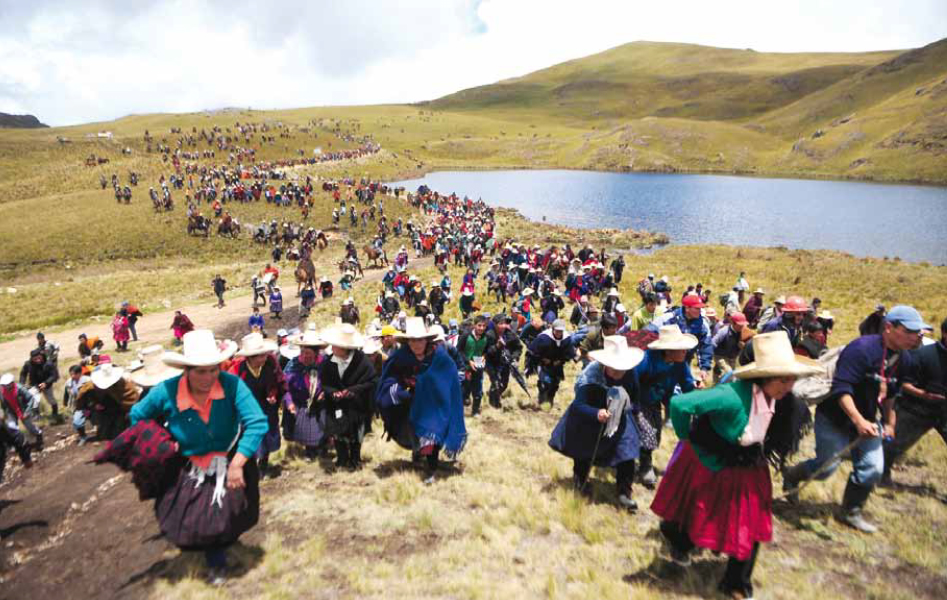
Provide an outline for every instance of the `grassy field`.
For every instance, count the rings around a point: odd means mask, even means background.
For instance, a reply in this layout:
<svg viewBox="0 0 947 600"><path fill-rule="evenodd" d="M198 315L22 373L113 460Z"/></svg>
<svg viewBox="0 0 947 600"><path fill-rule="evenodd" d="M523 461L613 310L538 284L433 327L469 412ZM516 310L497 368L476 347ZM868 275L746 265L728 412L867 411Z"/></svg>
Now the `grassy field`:
<svg viewBox="0 0 947 600"><path fill-rule="evenodd" d="M568 403L577 368L570 367L554 408L535 409L521 389L511 389L501 412L487 407L482 417L466 419L471 440L459 463L443 469L436 484L424 487L406 452L381 439L379 424L364 446L365 468L357 473L332 473L330 462L308 463L293 449L280 450L281 477L263 483L263 522L234 550L241 576L220 591L203 584L200 556L174 553L153 589L153 598L291 598L303 593L315 598L419 598L712 598L725 560L704 552L689 571L669 565L648 506L653 493L635 485L640 511L632 516L614 506L614 474L600 469L593 476L594 500L584 501L571 492L571 462L547 448L548 436ZM931 434L912 452L905 466L894 473L900 487L876 493L868 510L884 531L875 537L859 535L832 518L846 478L841 474L805 490L799 508L776 502L775 542L764 547L755 575L759 597L792 599L861 597L881 599L940 598L947 590L947 447ZM832 343L843 343L855 335L857 323L877 299L893 302L931 298L929 305L917 302L930 320L947 314L947 303L934 292L943 282L943 270L879 261L862 261L839 256L822 259L809 253L753 249L674 247L631 259L621 293L625 303L634 307L634 277L649 270L669 274L676 290L697 280L721 290L744 268L752 285L762 285L774 293L819 294L839 320ZM365 316L373 304L376 286L361 286L354 295ZM311 320L323 325L334 320L337 304L317 305ZM663 467L674 447L674 434L668 430L655 462ZM902 275L916 282L910 291L895 284ZM430 268L418 272L425 285L437 274ZM814 451L810 435L800 454L807 459ZM889 296L878 294L876 285L900 288ZM484 301L484 310L500 310L493 301ZM447 316L459 318L455 303L450 305ZM462 271L451 270L456 281Z"/></svg>

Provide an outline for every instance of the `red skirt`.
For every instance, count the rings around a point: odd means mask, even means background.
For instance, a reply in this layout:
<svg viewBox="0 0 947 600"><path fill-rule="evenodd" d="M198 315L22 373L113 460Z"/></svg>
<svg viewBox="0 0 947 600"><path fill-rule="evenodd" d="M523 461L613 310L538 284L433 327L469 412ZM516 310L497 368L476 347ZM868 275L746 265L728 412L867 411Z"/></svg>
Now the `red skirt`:
<svg viewBox="0 0 947 600"><path fill-rule="evenodd" d="M681 441L656 493L651 509L664 520L678 524L695 545L742 560L749 559L754 544L772 540L772 487L768 466L764 464L752 467L726 467L715 473L701 463L689 442Z"/></svg>

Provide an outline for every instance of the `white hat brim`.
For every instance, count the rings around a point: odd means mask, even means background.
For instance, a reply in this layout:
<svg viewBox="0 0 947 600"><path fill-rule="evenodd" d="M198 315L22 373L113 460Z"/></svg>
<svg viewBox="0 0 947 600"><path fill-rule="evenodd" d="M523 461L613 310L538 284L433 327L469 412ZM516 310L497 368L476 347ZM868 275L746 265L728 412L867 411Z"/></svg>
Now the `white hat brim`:
<svg viewBox="0 0 947 600"><path fill-rule="evenodd" d="M588 353L590 358L609 368L625 371L633 369L636 366L643 360L645 354L643 350L635 347L627 347L625 351L619 352L613 352L605 349L592 351Z"/></svg>
<svg viewBox="0 0 947 600"><path fill-rule="evenodd" d="M774 365L762 367L758 367L755 361L733 370L733 376L738 379L752 379L770 377L808 377L826 373L825 369L819 362L809 358L796 355L793 363L788 363L784 365Z"/></svg>
<svg viewBox="0 0 947 600"><path fill-rule="evenodd" d="M241 349L235 353L235 356L242 357L256 356L256 355L273 353L277 351L278 347L275 341L265 339L260 347L250 350Z"/></svg>
<svg viewBox="0 0 947 600"><path fill-rule="evenodd" d="M102 371L93 371L90 377L91 380L96 387L100 389L107 389L119 381L122 377L125 371L122 367L117 367L113 366L108 377L104 376Z"/></svg>
<svg viewBox="0 0 947 600"><path fill-rule="evenodd" d="M167 365L176 368L205 367L218 365L232 357L236 353L237 345L233 340L225 340L226 345L225 349L214 354L201 357L189 357L177 352L165 352L162 356L162 362Z"/></svg>

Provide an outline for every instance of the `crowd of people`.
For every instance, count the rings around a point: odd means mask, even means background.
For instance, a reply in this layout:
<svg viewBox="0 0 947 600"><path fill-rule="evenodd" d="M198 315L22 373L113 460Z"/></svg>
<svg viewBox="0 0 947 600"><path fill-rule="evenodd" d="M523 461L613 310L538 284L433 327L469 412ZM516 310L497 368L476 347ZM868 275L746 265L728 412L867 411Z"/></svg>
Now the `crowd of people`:
<svg viewBox="0 0 947 600"><path fill-rule="evenodd" d="M313 324L266 339L262 318L248 322L251 331L236 345L194 325L179 311L172 326L180 353L149 346L125 369L112 363L99 340L80 339L80 355L92 358L70 368L64 405L72 408L79 443L85 443L90 420L101 439L113 441L96 459L115 462L134 472L142 497L154 498L161 531L181 547L204 549L211 577L219 582L226 574L226 547L259 520L259 479L275 473L269 456L290 441L310 460L334 456L337 472L360 469L364 437L375 431L411 453L425 483L434 484L442 460L456 461L468 442L465 420L482 414L485 377L489 406L501 410L512 378L538 406L554 405L571 364L579 370L565 410L550 435L548 446L572 460L575 492L588 496L594 467L616 469L615 505L636 512L635 483L656 490L651 510L659 516L670 559L685 565L696 547L730 557L719 589L734 598L753 596L752 574L761 544L773 539L771 467L781 471L784 495L797 503L800 488L831 476L847 452L854 462L838 513L839 521L865 534L878 530L864 511L874 487L891 479L891 466L931 428L947 440L947 320L940 327L940 340L923 335L934 330L912 306L879 307L860 324L860 336L843 347L829 349L835 319L819 300L788 294L766 303L767 291L751 287L742 272L731 290L717 297L698 282L681 292L672 290L669 277L644 276L634 286L629 312L619 290L625 274L625 259L591 247L525 245L498 237L493 209L482 202L421 188L404 198L421 213L421 222L400 223L416 256L432 255L441 273L426 286L411 270L411 252L402 244L382 281L368 319L351 298L342 302L338 321L321 329ZM12 446L29 467L30 451L42 448L42 434L34 420L44 398L56 415L57 346L40 336L17 381L11 373L0 378L6 418L1 447ZM164 448L159 461L132 460L134 449L159 439L177 442L177 452ZM669 423L678 442L667 465L655 465L654 456ZM810 425L815 435L815 457L787 466ZM362 182L349 206L368 199L372 182ZM130 306L115 319L134 335ZM456 291L447 266L452 264L465 270ZM375 248L383 249L389 230L380 223ZM225 283L218 275L213 285L222 306ZM268 289L271 310L279 315L283 304ZM127 333L116 334L117 352L127 349ZM460 319L445 316L456 301ZM323 298L332 297L329 284L319 286ZM26 444L20 423L35 440ZM488 314L484 301L502 307Z"/></svg>

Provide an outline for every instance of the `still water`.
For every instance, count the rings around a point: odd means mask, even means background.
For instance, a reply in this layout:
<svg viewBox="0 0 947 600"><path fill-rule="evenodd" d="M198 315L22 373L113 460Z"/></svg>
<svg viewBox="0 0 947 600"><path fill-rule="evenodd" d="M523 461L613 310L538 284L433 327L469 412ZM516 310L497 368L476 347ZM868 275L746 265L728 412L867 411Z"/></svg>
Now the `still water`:
<svg viewBox="0 0 947 600"><path fill-rule="evenodd" d="M612 227L643 229L665 232L675 244L721 244L840 250L857 256L898 257L905 260L947 264L947 188L923 186L834 181L739 177L733 176L591 172L563 170L518 170L514 171L448 171L431 173L421 179L398 182L413 192L422 182L442 193L479 198L495 206L516 208L529 219L585 228Z"/></svg>

